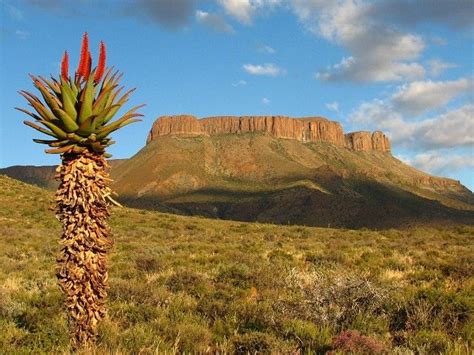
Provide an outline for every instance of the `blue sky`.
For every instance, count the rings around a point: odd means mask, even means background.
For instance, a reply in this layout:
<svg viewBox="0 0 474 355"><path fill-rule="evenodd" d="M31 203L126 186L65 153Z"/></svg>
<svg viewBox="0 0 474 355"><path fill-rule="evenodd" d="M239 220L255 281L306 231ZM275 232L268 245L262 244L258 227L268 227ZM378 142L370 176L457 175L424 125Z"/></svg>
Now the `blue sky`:
<svg viewBox="0 0 474 355"><path fill-rule="evenodd" d="M188 113L200 117L216 115L256 115L260 114L298 116L321 115L341 122L345 131L381 129L392 139L393 155L431 174L453 177L474 191L474 111L473 76L474 2L470 0L333 0L137 0L133 1L53 0L0 0L0 166L58 164L59 156L43 154L43 147L32 142L37 132L23 125L24 115L12 107L27 107L17 90L33 90L28 74L57 75L63 50L68 50L73 68L78 59L82 34L87 30L96 58L100 39L107 44L108 62L124 72L123 85L137 88L129 105L146 103L144 121L127 127L113 136L117 142L109 151L117 158L130 157L143 146L152 123L160 115Z"/></svg>

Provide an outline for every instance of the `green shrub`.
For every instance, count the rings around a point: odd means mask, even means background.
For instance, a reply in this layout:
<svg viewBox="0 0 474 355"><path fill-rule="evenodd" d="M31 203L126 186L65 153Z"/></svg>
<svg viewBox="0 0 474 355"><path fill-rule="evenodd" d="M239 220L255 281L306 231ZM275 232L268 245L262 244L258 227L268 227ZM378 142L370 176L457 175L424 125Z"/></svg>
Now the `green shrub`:
<svg viewBox="0 0 474 355"><path fill-rule="evenodd" d="M234 287L243 288L250 288L252 285L252 276L250 270L247 266L239 264L235 264L227 267L224 267L218 275L217 274L216 281L219 282L229 284Z"/></svg>
<svg viewBox="0 0 474 355"><path fill-rule="evenodd" d="M163 270L163 264L158 258L158 256L154 255L140 255L135 258L135 263L137 270L148 273L155 272L157 272Z"/></svg>
<svg viewBox="0 0 474 355"><path fill-rule="evenodd" d="M427 354L440 354L444 353L449 346L450 342L449 337L445 333L438 331L422 330L412 335L407 338L407 343L410 349L418 353Z"/></svg>
<svg viewBox="0 0 474 355"><path fill-rule="evenodd" d="M109 293L110 300L115 301L132 301L140 303L143 303L154 299L154 291L151 286L140 280L135 278L131 280L123 279L111 279L111 287Z"/></svg>
<svg viewBox="0 0 474 355"><path fill-rule="evenodd" d="M259 302L257 303L245 301L233 303L232 310L236 317L238 328L244 331L268 331L274 324L274 314L271 303L265 302Z"/></svg>
<svg viewBox="0 0 474 355"><path fill-rule="evenodd" d="M229 338L235 333L236 325L231 322L227 321L226 318L219 318L214 320L211 328L212 334L213 342L217 344L222 344L226 343Z"/></svg>
<svg viewBox="0 0 474 355"><path fill-rule="evenodd" d="M163 353L171 350L169 345L165 344L163 339L147 324L136 324L136 325L123 329L119 348L123 348L123 353L128 353L151 354L160 352Z"/></svg>
<svg viewBox="0 0 474 355"><path fill-rule="evenodd" d="M173 293L180 292L185 292L197 298L201 298L204 294L208 292L210 287L209 282L201 275L194 272L190 270L182 270L176 272L169 277L165 283L165 284Z"/></svg>
<svg viewBox="0 0 474 355"><path fill-rule="evenodd" d="M25 339L28 334L27 330L19 328L14 322L5 320L6 319L0 319L0 349L5 353L13 353L15 348L25 341Z"/></svg>
<svg viewBox="0 0 474 355"><path fill-rule="evenodd" d="M233 348L233 353L238 354L256 354L254 353L263 354L277 353L281 351L281 349L278 345L278 343L274 337L266 333L256 332L253 332L234 336L231 341Z"/></svg>
<svg viewBox="0 0 474 355"><path fill-rule="evenodd" d="M347 257L344 253L336 250L332 250L324 253L321 252L317 253L309 253L305 256L305 260L317 266L333 265L342 264L346 261Z"/></svg>
<svg viewBox="0 0 474 355"><path fill-rule="evenodd" d="M196 309L202 317L208 319L212 322L229 317L236 321L235 312L233 312L232 306L240 296L235 294L231 291L235 291L230 287L224 288L216 288L213 292L208 294L207 296L200 299L198 301Z"/></svg>
<svg viewBox="0 0 474 355"><path fill-rule="evenodd" d="M210 347L212 337L210 331L204 323L200 322L196 322L191 319L184 319L183 321L175 325L172 330L175 335L175 339L174 343L177 350L182 353L204 353L208 351Z"/></svg>
<svg viewBox="0 0 474 355"><path fill-rule="evenodd" d="M285 263L285 264L290 262L293 260L293 256L291 254L287 253L282 250L273 250L275 251L271 251L268 255L268 258L271 263Z"/></svg>
<svg viewBox="0 0 474 355"><path fill-rule="evenodd" d="M453 293L434 289L423 289L418 291L411 297L407 299L403 299L398 305L398 309L392 313L390 325L390 330L395 331L401 331L401 330L414 332L425 329L444 329L451 334L458 333L469 321L473 305L464 296Z"/></svg>
<svg viewBox="0 0 474 355"><path fill-rule="evenodd" d="M283 326L283 331L286 337L295 341L298 345L299 350L303 353L313 353L311 352L323 353L331 348L332 337L330 328L318 326L311 322L295 319L294 320L286 321Z"/></svg>

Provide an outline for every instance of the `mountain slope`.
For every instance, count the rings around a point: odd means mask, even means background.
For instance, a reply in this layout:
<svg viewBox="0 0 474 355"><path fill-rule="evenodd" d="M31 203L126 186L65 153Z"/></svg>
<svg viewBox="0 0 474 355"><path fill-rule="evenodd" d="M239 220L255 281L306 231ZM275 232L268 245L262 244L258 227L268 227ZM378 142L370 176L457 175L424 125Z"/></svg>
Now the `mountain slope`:
<svg viewBox="0 0 474 355"><path fill-rule="evenodd" d="M305 143L290 139L281 139L257 132L240 134L217 134L206 136L163 135L153 140L126 163L113 169L114 187L123 202L132 206L228 219L323 226L352 227L384 227L453 222L473 223L474 217L473 193L454 180L433 177L408 166L395 158L389 152L367 151L355 151L326 142L313 142Z"/></svg>
<svg viewBox="0 0 474 355"><path fill-rule="evenodd" d="M56 166L37 166L27 165L25 166L17 165L4 168L0 169L0 174L2 174L23 182L45 188L51 190L55 189L58 185L54 178L55 174ZM112 169L127 160L125 159L113 159L108 161Z"/></svg>

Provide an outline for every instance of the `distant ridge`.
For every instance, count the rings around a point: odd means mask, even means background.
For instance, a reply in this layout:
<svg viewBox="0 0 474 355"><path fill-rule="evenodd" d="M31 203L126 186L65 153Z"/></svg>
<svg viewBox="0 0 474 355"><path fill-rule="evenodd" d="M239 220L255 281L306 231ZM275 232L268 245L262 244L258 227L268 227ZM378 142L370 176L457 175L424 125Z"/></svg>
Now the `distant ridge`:
<svg viewBox="0 0 474 355"><path fill-rule="evenodd" d="M44 166L22 165L17 165L4 168L0 169L0 174L2 174L29 184L35 185L41 187L48 189L54 189L58 186L58 182L54 178L56 171L56 166ZM112 168L117 166L127 159L112 159L108 161Z"/></svg>
<svg viewBox="0 0 474 355"><path fill-rule="evenodd" d="M380 131L371 132L363 131L344 134L342 126L337 122L319 116L311 117L293 118L285 116L218 116L199 119L191 115L177 115L173 116L161 116L155 121L147 139L148 144L157 137L165 135L203 135L257 133L264 133L276 138L292 139L304 142L315 142L319 141L328 142L340 147L344 147L356 151L371 151L390 152L390 143L388 138Z"/></svg>

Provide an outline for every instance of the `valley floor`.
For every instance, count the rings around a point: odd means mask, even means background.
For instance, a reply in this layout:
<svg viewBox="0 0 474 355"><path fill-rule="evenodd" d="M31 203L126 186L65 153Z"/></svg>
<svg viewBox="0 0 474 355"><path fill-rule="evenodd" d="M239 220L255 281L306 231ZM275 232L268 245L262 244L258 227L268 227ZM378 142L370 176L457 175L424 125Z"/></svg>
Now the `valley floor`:
<svg viewBox="0 0 474 355"><path fill-rule="evenodd" d="M295 353L336 351L410 353L471 353L474 330L474 227L462 225L443 229L418 228L406 230L348 230L233 222L181 216L131 209L114 209L111 224L116 238L110 261L109 317L100 330L98 352L147 354L180 352ZM0 353L61 353L67 351L67 331L61 296L54 274L60 227L49 207L52 198L49 192L0 176Z"/></svg>

